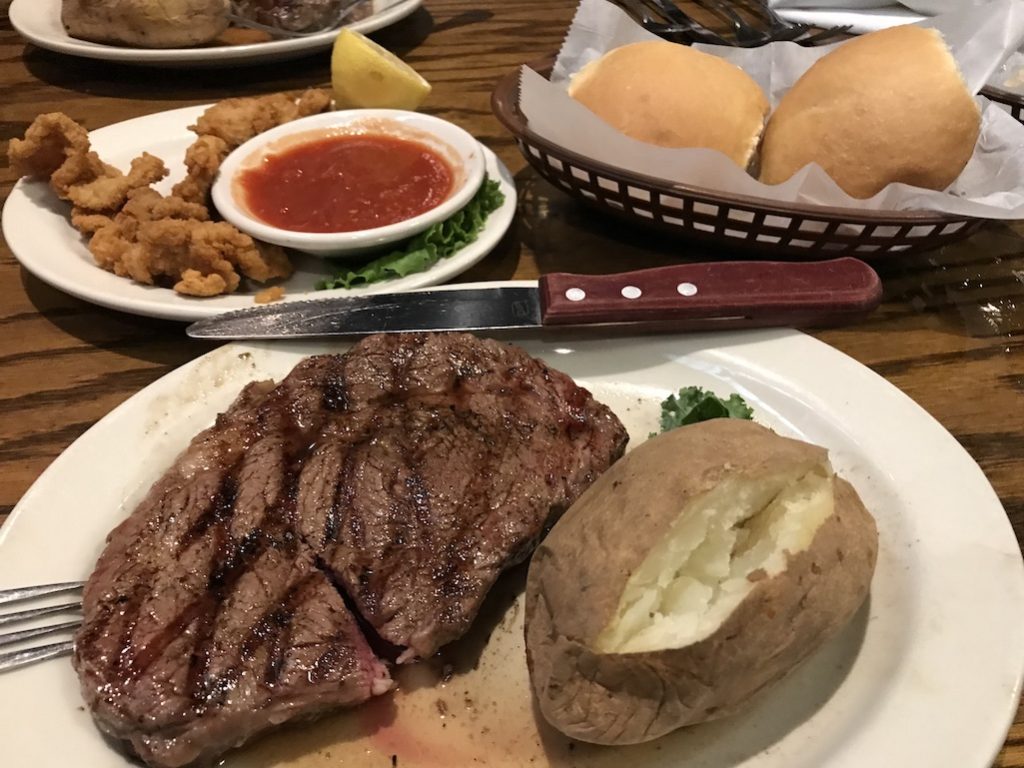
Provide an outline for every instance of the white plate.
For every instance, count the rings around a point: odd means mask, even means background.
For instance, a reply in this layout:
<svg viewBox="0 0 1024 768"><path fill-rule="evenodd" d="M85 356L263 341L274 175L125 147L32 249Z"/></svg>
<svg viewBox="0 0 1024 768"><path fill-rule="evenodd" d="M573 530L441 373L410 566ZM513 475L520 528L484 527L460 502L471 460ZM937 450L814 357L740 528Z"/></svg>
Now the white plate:
<svg viewBox="0 0 1024 768"><path fill-rule="evenodd" d="M22 179L15 184L4 206L2 217L3 235L18 261L38 278L63 291L93 303L131 313L174 320L193 321L225 311L253 306L254 290L209 298L186 297L170 289L143 285L107 272L96 266L83 237L70 225L69 205L57 199L47 183ZM510 172L490 150L483 146L488 176L499 181L506 200L500 208L490 214L476 241L422 273L345 290L315 291L316 282L332 273L332 266L319 258L293 254L296 272L285 284L285 301L408 290L444 283L477 263L497 245L510 225L516 210L516 188ZM155 187L165 192L186 173L183 163L185 149L196 137L186 129L206 107L198 106L163 112L118 123L90 132L93 147L104 160L125 170L133 158L147 151L165 160L171 174Z"/></svg>
<svg viewBox="0 0 1024 768"><path fill-rule="evenodd" d="M332 47L338 29L329 30L302 38L274 40L269 42L232 46L210 46L168 49L150 49L94 43L69 36L62 25L60 16L62 0L13 0L8 10L11 24L20 35L39 47L65 54L137 65L187 67L218 67L289 60ZM347 26L353 30L368 33L390 25L408 16L421 6L423 0L401 0L395 4Z"/></svg>
<svg viewBox="0 0 1024 768"><path fill-rule="evenodd" d="M619 750L578 746L570 758L575 766L726 768L858 768L919 765L931 768L987 768L1002 743L1018 701L1024 656L1024 569L1015 537L999 501L977 465L937 422L893 386L848 357L794 330L734 334L592 339L553 335L523 342L526 349L576 378L618 414L637 443L657 424L658 401L668 392L689 384L708 385L722 394L738 391L753 405L759 422L828 447L837 470L852 481L879 522L880 554L869 604L845 631L776 688L753 701L748 713L675 733L648 746ZM245 381L282 376L306 354L344 349L338 344L227 345L165 376L104 418L54 461L19 503L0 533L0 587L84 578L96 560L105 537L194 435L227 406ZM399 765L546 765L532 719L519 626L514 609L492 635L480 661L480 675L503 673L508 682L491 686L491 700L475 702L476 717L463 717L463 682L479 672L457 673L447 686L408 687L394 699L383 699L385 720L360 739L352 730L368 730L367 706L283 731L227 758L227 766L390 764L389 755L399 753ZM102 768L128 764L109 749L82 708L76 678L66 658L0 676L4 763L12 766ZM409 760L406 750L434 737L443 738L434 763ZM431 715L411 721L407 704L419 694ZM545 742L548 758L561 766L559 741ZM484 734L482 717L499 718L499 727ZM448 719L437 714L445 697ZM43 730L60 738L39 738Z"/></svg>

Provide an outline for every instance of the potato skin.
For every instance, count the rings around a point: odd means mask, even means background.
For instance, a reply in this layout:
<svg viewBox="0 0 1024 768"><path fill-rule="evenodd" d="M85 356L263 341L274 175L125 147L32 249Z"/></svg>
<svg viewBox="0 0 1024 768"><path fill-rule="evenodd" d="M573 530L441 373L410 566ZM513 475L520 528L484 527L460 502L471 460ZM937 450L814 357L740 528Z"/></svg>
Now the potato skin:
<svg viewBox="0 0 1024 768"><path fill-rule="evenodd" d="M122 44L146 48L191 47L212 41L228 27L228 0L62 0L62 23L70 36L95 42Z"/></svg>
<svg viewBox="0 0 1024 768"><path fill-rule="evenodd" d="M790 558L785 572L761 580L712 637L683 648L654 652L603 655L589 647L613 614L626 579L681 508L686 498L714 486L732 463L732 471L760 473L779 462L819 464L824 449L779 437L749 422L722 420L679 429L647 442L604 474L561 520L534 555L528 578L526 602L526 645L532 683L542 713L551 724L572 738L599 744L631 744L655 739L677 728L725 716L741 708L751 695L783 677L850 620L868 593L877 555L877 531L874 521L849 483L835 478L835 513L820 526L809 548ZM684 461L692 471L660 475L666 464ZM643 509L641 514L622 514L629 509ZM663 448L655 443L675 435ZM697 434L677 435L698 426Z"/></svg>

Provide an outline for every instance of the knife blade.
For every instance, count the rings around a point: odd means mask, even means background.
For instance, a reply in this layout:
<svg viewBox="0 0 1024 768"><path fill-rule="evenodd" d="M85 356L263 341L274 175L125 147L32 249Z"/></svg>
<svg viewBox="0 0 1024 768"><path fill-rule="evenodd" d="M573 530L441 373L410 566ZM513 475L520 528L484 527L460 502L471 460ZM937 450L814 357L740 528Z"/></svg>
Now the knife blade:
<svg viewBox="0 0 1024 768"><path fill-rule="evenodd" d="M549 274L541 277L536 287L509 286L453 288L288 302L228 312L192 323L186 333L196 339L250 339L358 336L382 332L503 330L555 326L586 326L625 325L634 330L696 330L776 326L825 326L854 322L867 316L881 301L881 284L872 267L857 259L846 257L818 262L721 261L677 265L609 275Z"/></svg>

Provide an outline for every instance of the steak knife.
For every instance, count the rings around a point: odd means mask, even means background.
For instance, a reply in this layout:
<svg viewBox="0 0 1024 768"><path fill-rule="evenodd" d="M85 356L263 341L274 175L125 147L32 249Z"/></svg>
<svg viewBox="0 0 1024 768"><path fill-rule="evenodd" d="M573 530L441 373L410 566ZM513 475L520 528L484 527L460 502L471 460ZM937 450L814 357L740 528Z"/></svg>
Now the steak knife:
<svg viewBox="0 0 1024 768"><path fill-rule="evenodd" d="M555 326L619 326L638 331L704 330L783 326L828 326L854 322L867 316L881 301L881 283L873 269L858 259L848 257L816 262L723 261L677 265L609 275L549 274L541 277L536 286L461 287L284 302L228 312L193 323L186 329L189 336L200 339L255 339L359 336L381 332L502 330Z"/></svg>

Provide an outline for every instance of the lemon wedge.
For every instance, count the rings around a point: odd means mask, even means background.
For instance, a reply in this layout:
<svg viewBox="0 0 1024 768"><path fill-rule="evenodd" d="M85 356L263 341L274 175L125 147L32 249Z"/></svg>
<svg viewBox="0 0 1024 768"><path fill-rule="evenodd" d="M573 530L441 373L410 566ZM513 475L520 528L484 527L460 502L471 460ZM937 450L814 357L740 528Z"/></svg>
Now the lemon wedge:
<svg viewBox="0 0 1024 768"><path fill-rule="evenodd" d="M365 108L385 108L414 110L420 106L431 91L431 85L411 67L389 51L358 32L345 29L339 33L334 43L331 63L332 86L336 109Z"/></svg>

